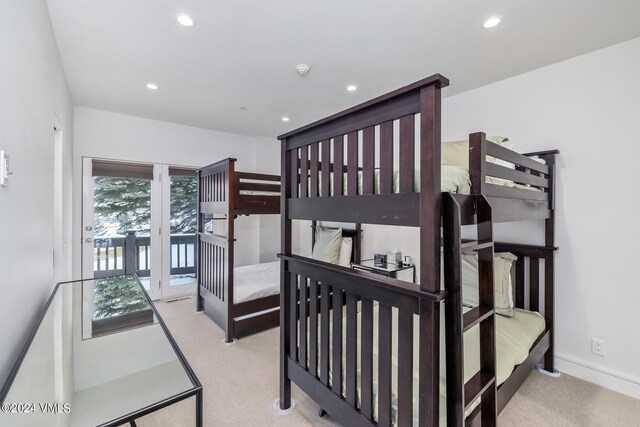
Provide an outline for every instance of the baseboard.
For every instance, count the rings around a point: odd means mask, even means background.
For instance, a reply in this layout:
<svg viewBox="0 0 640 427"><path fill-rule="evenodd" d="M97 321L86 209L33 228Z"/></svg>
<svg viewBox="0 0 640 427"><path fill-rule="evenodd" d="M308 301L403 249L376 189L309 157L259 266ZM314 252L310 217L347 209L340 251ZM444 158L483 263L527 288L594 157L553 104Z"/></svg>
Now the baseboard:
<svg viewBox="0 0 640 427"><path fill-rule="evenodd" d="M556 353L555 358L556 367L562 372L567 374L635 398L640 400L640 378L636 378L604 368L598 367L590 363L578 360L572 357Z"/></svg>

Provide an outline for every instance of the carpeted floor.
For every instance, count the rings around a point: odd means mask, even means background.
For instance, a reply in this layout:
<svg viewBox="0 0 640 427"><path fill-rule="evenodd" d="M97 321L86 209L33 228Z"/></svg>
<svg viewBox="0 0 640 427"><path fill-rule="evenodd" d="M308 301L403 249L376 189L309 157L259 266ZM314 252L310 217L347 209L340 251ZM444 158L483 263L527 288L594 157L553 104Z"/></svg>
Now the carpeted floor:
<svg viewBox="0 0 640 427"><path fill-rule="evenodd" d="M195 298L171 302L157 302L157 307L183 352L203 385L204 393L204 426L312 426L335 425L328 416L318 417L318 405L293 385L293 394L297 408L286 416L278 415L271 407L278 394L278 330L276 329L242 339L232 347L222 346L223 333L205 314L195 312ZM640 426L640 401L566 375L556 379L533 372L499 417L499 424L503 426ZM178 406L168 408L138 421L139 426L168 426L193 425L193 401L188 401Z"/></svg>

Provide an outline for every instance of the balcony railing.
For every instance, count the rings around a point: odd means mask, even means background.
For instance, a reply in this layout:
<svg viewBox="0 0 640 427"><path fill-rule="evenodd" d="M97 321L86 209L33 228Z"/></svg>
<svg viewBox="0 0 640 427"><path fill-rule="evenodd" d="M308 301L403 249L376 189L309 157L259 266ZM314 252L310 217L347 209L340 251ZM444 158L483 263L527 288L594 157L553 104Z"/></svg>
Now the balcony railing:
<svg viewBox="0 0 640 427"><path fill-rule="evenodd" d="M134 231L129 231L126 237L95 237L94 242L94 277L99 278L116 275L137 273L138 277L150 277L150 236L136 236ZM171 234L170 239L170 275L191 275L196 273L195 260L196 234Z"/></svg>

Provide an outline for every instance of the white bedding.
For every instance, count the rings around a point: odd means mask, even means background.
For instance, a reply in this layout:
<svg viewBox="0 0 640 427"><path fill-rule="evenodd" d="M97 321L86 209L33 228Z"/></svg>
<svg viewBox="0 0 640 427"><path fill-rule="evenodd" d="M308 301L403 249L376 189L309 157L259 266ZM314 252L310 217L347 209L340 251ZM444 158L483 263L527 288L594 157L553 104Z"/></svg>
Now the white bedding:
<svg viewBox="0 0 640 427"><path fill-rule="evenodd" d="M274 261L274 262L250 265L234 268L234 303L238 303L278 294L280 290L280 261Z"/></svg>

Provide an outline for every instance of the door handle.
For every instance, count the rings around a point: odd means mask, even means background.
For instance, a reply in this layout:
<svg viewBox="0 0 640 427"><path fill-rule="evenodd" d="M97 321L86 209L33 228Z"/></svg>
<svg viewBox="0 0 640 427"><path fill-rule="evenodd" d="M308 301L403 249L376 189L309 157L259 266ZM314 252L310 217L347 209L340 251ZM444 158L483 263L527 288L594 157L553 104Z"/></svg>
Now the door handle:
<svg viewBox="0 0 640 427"><path fill-rule="evenodd" d="M86 243L90 243L94 241L93 240L92 238L86 238L85 241Z"/></svg>

